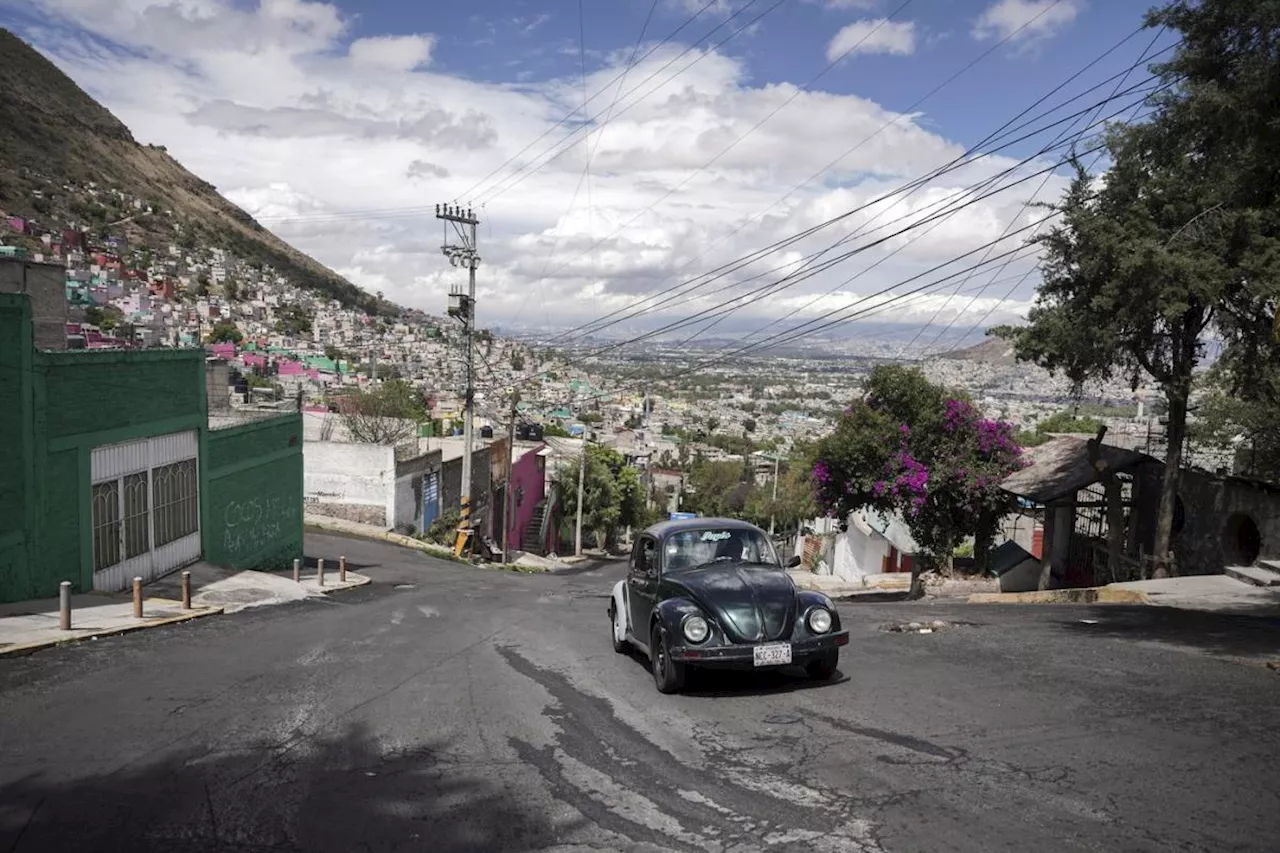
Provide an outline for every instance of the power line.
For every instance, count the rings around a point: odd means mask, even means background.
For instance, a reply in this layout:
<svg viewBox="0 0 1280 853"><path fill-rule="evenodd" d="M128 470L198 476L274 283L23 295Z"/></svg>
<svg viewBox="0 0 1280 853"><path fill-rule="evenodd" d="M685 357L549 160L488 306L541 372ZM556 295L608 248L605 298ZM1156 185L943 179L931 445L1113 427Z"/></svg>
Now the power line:
<svg viewBox="0 0 1280 853"><path fill-rule="evenodd" d="M949 321L945 327L924 347L924 354L927 355L930 351L954 325L957 319L969 310L985 290L985 288L971 298L965 308ZM985 322L995 310L995 308L1009 298L1019 285L1029 277L1034 270L1030 270L1024 275L1022 280L1012 285L1005 297L991 307L960 339L961 342L970 335L977 326ZM1143 52L1139 60L1141 62L1148 54L1165 31L1167 29L1162 26L1155 34ZM1135 106L1134 113L1129 119L1127 123L1131 124L1136 120L1138 112L1146 101L1143 101ZM1132 67L1125 72L1125 77L1118 82L1116 88L1117 92L1124 83L1132 69ZM1105 153L1105 149L1097 154L1090 167L1092 169L1102 157ZM913 344L921 337L919 332L910 344ZM1020 215L1028 208L1025 204L1018 215ZM932 325L933 320L937 319L938 314L935 314L929 325ZM1002 270L998 270L995 275L998 276ZM939 313L943 310L940 308ZM903 353L900 351L899 356Z"/></svg>
<svg viewBox="0 0 1280 853"><path fill-rule="evenodd" d="M1138 33L1138 29L1012 118L1001 127L946 164L894 190L773 244L701 275L634 302L603 317L558 334L551 339L550 344L584 330L594 333L641 313L645 313L657 306L609 321L629 310L661 297L666 293L691 285L690 292L711 283L695 284L699 279L713 275L736 265L743 266L800 240L871 206L887 200L909 189L913 191L946 173L974 163L999 151L1044 132L1057 125L1089 112L1113 99L1105 99L1046 127L1010 141L974 157L974 153L991 142L1030 125L1104 85L1120 75L1115 75L1070 98L1062 104L1045 111L1010 130L1012 125ZM683 265L681 269L738 233L749 224L776 206L776 202L768 208L753 215L719 241Z"/></svg>
<svg viewBox="0 0 1280 853"><path fill-rule="evenodd" d="M591 150L565 212L564 217L568 216L573 209L584 182L589 174L590 163L603 138L603 130L611 121L614 108L618 104L626 77L635 65L637 55L657 7L659 0L652 0L649 10L623 72L618 76L619 84L599 129L595 147ZM543 269L536 285L541 292L546 273L560 240L560 234L557 232L543 265ZM518 314L522 315L534 291L533 287L529 287Z"/></svg>
<svg viewBox="0 0 1280 853"><path fill-rule="evenodd" d="M932 328L935 321L942 315L942 311L945 311L947 306L951 304L951 298L956 295L947 296L947 299L934 313L931 319L916 332L914 337L896 354L901 359L903 353L911 347L915 346L915 342L919 340L927 329ZM983 288L969 300L969 304L967 305L948 322L924 349L927 353L936 343L942 339L955 322L962 315L968 312L975 302L986 292L986 288ZM1156 43L1165 32L1165 28L1161 27L1156 33L1156 35L1151 37L1151 42L1148 42L1146 49L1144 49L1138 59L1139 63L1147 59L1147 54L1151 53L1151 49L1156 46ZM1137 65L1133 65L1125 70L1125 74L1116 83L1115 91L1113 89L1110 96L1115 97L1120 88L1124 86L1126 81L1129 79L1129 75ZM1032 202L1029 198L1020 208L1013 218L1009 220L1009 225L1005 228L1011 228L1014 223L1018 222L1018 218L1025 213ZM1142 109L1143 101L1139 101L1135 106L1133 116L1128 118L1131 125L1137 117L1138 110ZM1045 176L1043 182L1032 198L1037 197L1048 183L1048 175ZM994 304L987 312L986 316L991 316L992 313L995 313L996 307ZM992 278L993 280L1005 270L1003 269L996 271ZM1029 278L1034 270L1028 270L1027 274L1024 278ZM1103 152L1098 152L1098 158L1101 158ZM1018 287L1018 284L1014 284L1014 288ZM1094 114L1095 119L1098 114ZM959 287L957 287L957 292L959 292ZM968 331L964 336L968 336ZM1011 287L1010 294L1013 292ZM1097 110L1101 111L1102 107ZM1094 162L1097 163L1097 158Z"/></svg>
<svg viewBox="0 0 1280 853"><path fill-rule="evenodd" d="M789 281L788 287L809 278L855 255L882 244L888 240L942 217L946 217L986 198L1007 191L1013 187L1046 173L1057 169L1060 163L1055 163L1050 166L1003 186L970 199L953 210L939 212L886 236L844 253L809 270L796 271L785 276L778 282L774 282L730 299L702 312L704 316L740 300L760 295L764 291ZM585 357L595 357L630 344L653 338L660 334L698 322L702 317L697 316L670 323L660 328L618 343L604 346ZM811 258L819 256L846 242L850 237L846 237ZM1021 165L1034 159L1037 154L1025 159ZM900 221L908 216L903 216L894 221ZM1007 173L1017 169L1013 166ZM990 179L979 184L989 183Z"/></svg>
<svg viewBox="0 0 1280 853"><path fill-rule="evenodd" d="M589 128L594 119L566 135L562 140L542 153L553 151L557 145L564 143L560 149L530 171L524 172L537 158L476 197L492 201L520 184L571 149L574 143L571 138L581 130ZM668 78L618 111L615 118L628 112L666 84L713 54L738 35L749 30L765 17L780 7L787 0L776 0L771 5L707 50L702 52L695 58ZM680 57L692 50L694 46L690 46L681 54L651 74L625 94L629 95L637 90ZM753 5L758 0L750 0L747 4L728 17L717 29Z"/></svg>
<svg viewBox="0 0 1280 853"><path fill-rule="evenodd" d="M1059 4L1063 0L1055 0L1051 3L1034 16L1000 40L910 105L891 120L883 124L872 133L845 151L813 175L794 187L759 214L761 216L783 202L796 192L830 170L861 147L917 108L934 95L966 73ZM588 250L553 270L553 274L586 256L592 250L618 234L651 208L647 207L609 235L593 243Z"/></svg>

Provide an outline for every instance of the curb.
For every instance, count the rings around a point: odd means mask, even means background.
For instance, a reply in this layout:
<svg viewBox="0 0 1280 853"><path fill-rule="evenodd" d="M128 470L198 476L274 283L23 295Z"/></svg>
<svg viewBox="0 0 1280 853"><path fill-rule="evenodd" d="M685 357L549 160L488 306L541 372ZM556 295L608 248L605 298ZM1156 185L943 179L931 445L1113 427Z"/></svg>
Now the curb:
<svg viewBox="0 0 1280 853"><path fill-rule="evenodd" d="M100 637L116 636L147 629L162 627L224 613L224 608L220 606L207 608L157 620L105 629L94 633L68 637L61 637L0 649L0 657L28 655L43 649L84 641Z"/></svg>
<svg viewBox="0 0 1280 853"><path fill-rule="evenodd" d="M452 551L442 546L429 544L408 536L388 531L353 529L335 524L331 524L313 515L304 519L304 527L313 531L345 536L372 541L382 541L419 551L433 557L465 565L475 565L452 555Z"/></svg>
<svg viewBox="0 0 1280 853"><path fill-rule="evenodd" d="M1085 588L1013 593L979 593L968 596L967 602L971 604L1137 604L1146 605L1154 603L1145 592L1104 587Z"/></svg>
<svg viewBox="0 0 1280 853"><path fill-rule="evenodd" d="M372 541L381 541L418 551L434 558L473 568L484 568L523 574L552 574L554 570L540 569L517 565L513 563L504 567L499 563L475 563L454 556L453 552L442 546L432 544L407 536L389 531L352 529L327 523L314 515L304 519L304 528L318 532Z"/></svg>

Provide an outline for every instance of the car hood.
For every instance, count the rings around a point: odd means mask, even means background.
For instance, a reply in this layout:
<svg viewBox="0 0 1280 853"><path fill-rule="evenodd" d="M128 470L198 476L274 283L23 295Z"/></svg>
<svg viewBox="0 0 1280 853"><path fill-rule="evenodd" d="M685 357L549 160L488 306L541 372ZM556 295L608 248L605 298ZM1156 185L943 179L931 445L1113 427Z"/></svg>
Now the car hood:
<svg viewBox="0 0 1280 853"><path fill-rule="evenodd" d="M667 581L693 600L721 625L731 641L740 643L789 638L793 629L797 605L794 583L786 571L752 564L720 563L668 575Z"/></svg>

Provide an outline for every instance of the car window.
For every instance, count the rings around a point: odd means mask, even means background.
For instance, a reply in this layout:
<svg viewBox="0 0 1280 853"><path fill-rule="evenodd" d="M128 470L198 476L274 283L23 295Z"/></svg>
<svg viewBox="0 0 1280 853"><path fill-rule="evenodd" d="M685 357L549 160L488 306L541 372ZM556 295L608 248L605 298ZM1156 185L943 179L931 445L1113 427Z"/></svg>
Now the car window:
<svg viewBox="0 0 1280 853"><path fill-rule="evenodd" d="M652 571L656 564L656 543L652 538L644 537L639 541L636 553L635 570L637 574L646 574Z"/></svg>
<svg viewBox="0 0 1280 853"><path fill-rule="evenodd" d="M665 548L666 571L678 571L719 562L774 566L779 567L778 558L768 538L759 531L748 529L709 527L677 532L668 537Z"/></svg>

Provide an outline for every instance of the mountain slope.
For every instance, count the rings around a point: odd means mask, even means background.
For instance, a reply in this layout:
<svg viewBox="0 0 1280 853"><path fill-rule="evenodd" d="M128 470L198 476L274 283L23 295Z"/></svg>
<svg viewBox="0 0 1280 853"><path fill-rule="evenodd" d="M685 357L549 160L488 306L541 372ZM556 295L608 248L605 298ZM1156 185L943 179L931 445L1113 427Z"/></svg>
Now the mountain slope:
<svg viewBox="0 0 1280 853"><path fill-rule="evenodd" d="M1002 339L994 337L988 337L978 344L961 349L941 354L939 358L968 361L999 366L1011 366L1017 363L1012 344Z"/></svg>
<svg viewBox="0 0 1280 853"><path fill-rule="evenodd" d="M274 235L167 154L163 147L138 144L126 126L33 48L7 30L0 28L0 212L32 217L53 229L71 221L88 223L99 229L136 213L132 210L104 210L101 205L88 204L78 189L92 182L148 202L156 213L139 215L112 230L128 229L131 237L159 247L175 241L176 224L199 246L225 248L246 261L270 266L299 286L331 296L348 306L371 311L391 308Z"/></svg>

